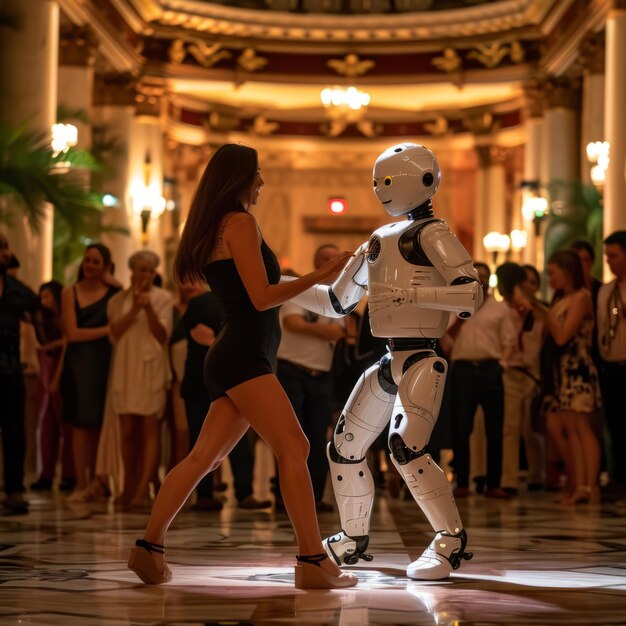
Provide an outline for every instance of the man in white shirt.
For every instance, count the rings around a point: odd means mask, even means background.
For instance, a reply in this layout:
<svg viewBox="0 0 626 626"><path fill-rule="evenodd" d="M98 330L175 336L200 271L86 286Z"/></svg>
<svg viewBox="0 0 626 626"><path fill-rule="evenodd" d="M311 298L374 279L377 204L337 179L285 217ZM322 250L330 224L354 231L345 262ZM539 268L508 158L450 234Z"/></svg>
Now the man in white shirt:
<svg viewBox="0 0 626 626"><path fill-rule="evenodd" d="M506 262L497 269L498 287L508 307L517 337L516 345L503 374L505 397L505 411L503 431L503 466L501 482L504 491L511 495L517 495L520 469L520 441L523 436L525 453L528 465L528 491L542 489L545 479L545 444L543 436L532 429L532 401L539 394L540 356L543 340L543 328L546 316L546 308L532 299L534 287L529 285L526 272L518 263Z"/></svg>
<svg viewBox="0 0 626 626"><path fill-rule="evenodd" d="M598 294L597 311L598 344L600 359L600 378L607 425L611 440L611 454L613 466L612 479L621 494L626 494L626 458L623 447L626 436L626 419L624 407L624 388L626 384L626 231L615 231L604 240L606 261L616 279L601 287Z"/></svg>
<svg viewBox="0 0 626 626"><path fill-rule="evenodd" d="M479 405L483 408L487 441L487 475L485 496L496 498L506 498L510 496L500 488L502 461L504 404L503 369L511 355L516 341L516 334L507 305L488 294L489 268L485 264L475 263L485 297L483 304L471 319L457 322L448 330L453 342L451 350L451 377L453 428L453 460L457 484L454 497L463 497L469 495L469 441L476 411Z"/></svg>
<svg viewBox="0 0 626 626"><path fill-rule="evenodd" d="M331 373L335 343L345 336L343 321L316 315L289 301L281 305L280 314L282 336L277 355L277 375L289 398L310 445L308 464L318 511L332 511L332 505L323 501L328 465L326 454L327 433L333 408L333 382ZM314 256L314 265L316 269L341 251L331 243L319 247Z"/></svg>

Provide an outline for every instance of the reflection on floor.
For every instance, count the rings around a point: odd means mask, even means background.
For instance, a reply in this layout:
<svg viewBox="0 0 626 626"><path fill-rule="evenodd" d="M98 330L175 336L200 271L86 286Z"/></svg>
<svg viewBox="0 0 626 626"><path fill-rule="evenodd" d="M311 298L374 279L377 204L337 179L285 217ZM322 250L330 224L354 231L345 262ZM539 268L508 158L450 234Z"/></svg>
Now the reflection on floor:
<svg viewBox="0 0 626 626"><path fill-rule="evenodd" d="M128 550L143 528L147 515L117 513L105 504L69 506L58 498L31 496L31 513L26 516L0 518L0 624L77 625L139 624L170 625L218 624L261 625L296 624L352 626L370 624L404 625L509 624L626 624L626 504L566 507L553 503L550 494L523 495L513 501L494 501L475 495L459 503L475 557L445 582L422 583L405 579L404 568L429 543L431 532L414 503L390 499L383 493L377 498L370 546L375 560L353 568L361 578L358 588L342 591L296 591L293 587L294 541L285 513L241 511L230 504L220 513L181 513L167 538L168 559L175 575L172 583L159 587L144 587L125 566ZM336 513L319 516L324 534L338 531Z"/></svg>

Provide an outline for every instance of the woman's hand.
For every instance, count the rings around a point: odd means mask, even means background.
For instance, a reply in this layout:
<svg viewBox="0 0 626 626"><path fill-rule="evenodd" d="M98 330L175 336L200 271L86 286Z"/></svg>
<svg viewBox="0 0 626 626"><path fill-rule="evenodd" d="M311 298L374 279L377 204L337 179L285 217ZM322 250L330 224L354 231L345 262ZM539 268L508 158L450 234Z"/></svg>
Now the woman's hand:
<svg viewBox="0 0 626 626"><path fill-rule="evenodd" d="M150 304L150 282L146 279L139 284L133 287L133 309L138 310L144 308Z"/></svg>
<svg viewBox="0 0 626 626"><path fill-rule="evenodd" d="M331 281L338 277L350 258L353 256L351 252L344 251L324 263L321 267L316 270L316 273L320 281Z"/></svg>
<svg viewBox="0 0 626 626"><path fill-rule="evenodd" d="M195 342L201 345L206 346L210 346L214 343L215 339L215 333L213 329L208 326L204 324L200 323L190 330L190 335Z"/></svg>

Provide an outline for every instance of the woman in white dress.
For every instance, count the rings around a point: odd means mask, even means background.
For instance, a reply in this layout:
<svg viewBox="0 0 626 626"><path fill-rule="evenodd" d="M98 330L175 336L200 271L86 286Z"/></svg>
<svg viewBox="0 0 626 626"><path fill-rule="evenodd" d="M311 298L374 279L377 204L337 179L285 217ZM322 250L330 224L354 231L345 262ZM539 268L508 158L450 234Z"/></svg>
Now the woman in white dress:
<svg viewBox="0 0 626 626"><path fill-rule="evenodd" d="M168 359L168 342L172 329L173 299L167 291L152 284L160 258L151 251L138 251L129 258L129 267L131 271L131 287L113 296L109 303L108 316L114 349L109 380L111 408L119 417L124 477L122 504L128 507L140 507L147 504L149 483L157 468L160 449L160 420L165 410L167 389L170 379L170 371Z"/></svg>

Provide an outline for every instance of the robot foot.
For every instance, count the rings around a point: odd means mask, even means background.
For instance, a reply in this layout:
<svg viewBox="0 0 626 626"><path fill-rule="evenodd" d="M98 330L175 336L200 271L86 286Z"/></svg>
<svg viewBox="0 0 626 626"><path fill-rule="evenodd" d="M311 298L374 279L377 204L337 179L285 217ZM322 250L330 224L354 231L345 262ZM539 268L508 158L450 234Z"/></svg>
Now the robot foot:
<svg viewBox="0 0 626 626"><path fill-rule="evenodd" d="M439 580L447 578L452 571L459 568L462 560L470 560L474 555L470 552L466 552L467 536L465 530L455 535L439 532L420 557L409 565L407 569L407 576L412 579L419 580Z"/></svg>
<svg viewBox="0 0 626 626"><path fill-rule="evenodd" d="M357 563L360 558L368 562L373 559L373 555L365 554L370 538L366 535L362 536L350 537L342 530L341 532L324 540L323 543L324 548L328 555L334 560L337 565L353 565Z"/></svg>

